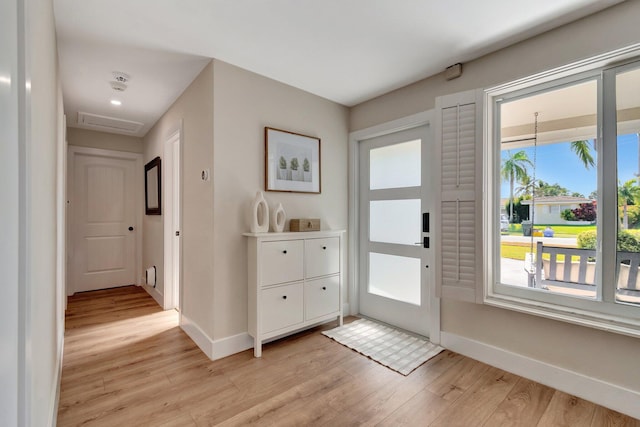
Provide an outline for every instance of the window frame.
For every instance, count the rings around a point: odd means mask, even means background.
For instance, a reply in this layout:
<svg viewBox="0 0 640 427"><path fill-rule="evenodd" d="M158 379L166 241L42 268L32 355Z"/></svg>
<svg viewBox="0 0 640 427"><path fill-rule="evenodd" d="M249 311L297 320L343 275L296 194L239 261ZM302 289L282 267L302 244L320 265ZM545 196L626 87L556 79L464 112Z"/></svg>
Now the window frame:
<svg viewBox="0 0 640 427"><path fill-rule="evenodd" d="M640 43L632 46L485 90L483 182L485 197L483 239L487 256L484 274L484 303L536 315L640 337L640 307L615 301L616 287L616 255L605 257L603 253L616 254L617 211L606 206L617 206L617 161L612 162L606 159L617 159L616 75L622 72L640 68ZM500 106L503 102L512 101L594 80L597 85L597 99L596 148L598 153L597 170L597 189L599 202L597 255L599 261L596 270L597 293L595 299L567 296L532 288L521 288L500 283L500 230L499 226L500 210Z"/></svg>

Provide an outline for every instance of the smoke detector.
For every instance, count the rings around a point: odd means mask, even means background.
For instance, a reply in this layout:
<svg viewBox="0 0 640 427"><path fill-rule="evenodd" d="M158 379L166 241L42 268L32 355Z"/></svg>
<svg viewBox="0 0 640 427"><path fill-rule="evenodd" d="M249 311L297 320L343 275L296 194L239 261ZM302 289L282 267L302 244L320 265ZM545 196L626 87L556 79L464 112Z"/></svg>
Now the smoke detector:
<svg viewBox="0 0 640 427"><path fill-rule="evenodd" d="M125 91L127 89L127 85L123 83L116 81L111 81L110 84L111 88L116 91L121 92Z"/></svg>
<svg viewBox="0 0 640 427"><path fill-rule="evenodd" d="M126 74L127 73L117 71L113 71L112 73L115 81L121 83L127 83L130 79L130 75Z"/></svg>

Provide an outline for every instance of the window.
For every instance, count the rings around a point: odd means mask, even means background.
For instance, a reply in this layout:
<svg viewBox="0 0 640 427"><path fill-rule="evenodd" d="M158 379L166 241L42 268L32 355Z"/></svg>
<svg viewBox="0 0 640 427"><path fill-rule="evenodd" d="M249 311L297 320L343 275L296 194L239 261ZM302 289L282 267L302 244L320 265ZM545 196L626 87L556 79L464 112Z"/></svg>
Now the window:
<svg viewBox="0 0 640 427"><path fill-rule="evenodd" d="M555 74L550 72L539 78L532 78L488 90L489 130L486 147L487 156L486 171L490 198L485 215L491 220L487 230L487 252L493 260L488 262L486 302L502 305L516 305L521 309L581 323L609 327L613 324L620 330L640 336L640 61L609 68L601 58L574 66L572 76L568 66ZM500 225L500 213L506 211L511 223L507 229Z"/></svg>

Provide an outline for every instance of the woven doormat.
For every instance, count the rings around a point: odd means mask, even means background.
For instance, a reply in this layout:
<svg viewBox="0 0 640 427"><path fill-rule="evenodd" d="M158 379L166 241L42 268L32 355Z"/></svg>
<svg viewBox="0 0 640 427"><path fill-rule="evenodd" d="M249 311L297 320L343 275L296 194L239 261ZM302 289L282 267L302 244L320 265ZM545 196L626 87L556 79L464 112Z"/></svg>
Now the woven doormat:
<svg viewBox="0 0 640 427"><path fill-rule="evenodd" d="M444 350L444 348L433 344L424 338L413 336L390 327L367 319L360 319L322 333L343 345L352 349L389 368L406 376L422 364Z"/></svg>

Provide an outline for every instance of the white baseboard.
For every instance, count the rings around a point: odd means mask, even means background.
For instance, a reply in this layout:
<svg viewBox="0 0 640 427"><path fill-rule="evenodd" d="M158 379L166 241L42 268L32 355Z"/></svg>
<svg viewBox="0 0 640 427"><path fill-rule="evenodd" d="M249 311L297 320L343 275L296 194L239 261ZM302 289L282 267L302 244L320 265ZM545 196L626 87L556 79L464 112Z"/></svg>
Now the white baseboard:
<svg viewBox="0 0 640 427"><path fill-rule="evenodd" d="M209 358L213 360L212 356L213 354L213 340L195 323L183 314L181 312L180 317L180 327Z"/></svg>
<svg viewBox="0 0 640 427"><path fill-rule="evenodd" d="M209 357L213 360L220 359L231 355L237 353L253 348L254 344L253 338L247 333L242 333L232 336L223 338L218 340L214 340L212 344L212 356Z"/></svg>
<svg viewBox="0 0 640 427"><path fill-rule="evenodd" d="M546 363L457 335L441 331L441 346L466 356L570 394L636 418L640 418L640 393L560 367Z"/></svg>
<svg viewBox="0 0 640 427"><path fill-rule="evenodd" d="M164 309L164 296L155 288L151 286L144 284L142 284L143 289L145 289L149 295L151 295L158 304L159 305Z"/></svg>
<svg viewBox="0 0 640 427"><path fill-rule="evenodd" d="M55 375L56 375L55 382L53 386L55 389L51 394L53 401L51 405L50 426L56 427L57 423L57 418L59 406L61 383L63 363L64 347L64 333L62 333L62 336L58 338L60 341L60 352L57 357Z"/></svg>
<svg viewBox="0 0 640 427"><path fill-rule="evenodd" d="M246 333L244 333L216 340L212 340L198 325L182 314L180 315L180 326L183 330L211 360L217 360L248 349L253 348L253 339Z"/></svg>

